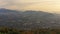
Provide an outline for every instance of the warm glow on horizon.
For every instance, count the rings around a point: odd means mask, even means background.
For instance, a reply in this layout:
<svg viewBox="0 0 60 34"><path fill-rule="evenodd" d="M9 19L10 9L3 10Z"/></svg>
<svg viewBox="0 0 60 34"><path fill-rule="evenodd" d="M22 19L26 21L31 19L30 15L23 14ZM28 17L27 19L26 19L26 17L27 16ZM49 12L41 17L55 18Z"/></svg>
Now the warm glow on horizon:
<svg viewBox="0 0 60 34"><path fill-rule="evenodd" d="M12 9L21 10L35 10L48 11L60 11L60 0L0 0L0 5L1 3L0 8L3 8Z"/></svg>
<svg viewBox="0 0 60 34"><path fill-rule="evenodd" d="M60 1L58 0L47 0L43 1L45 0L40 0L40 3L39 1L35 1L35 4L32 4L23 8L25 10L41 10L44 11L42 10L49 11L60 11Z"/></svg>

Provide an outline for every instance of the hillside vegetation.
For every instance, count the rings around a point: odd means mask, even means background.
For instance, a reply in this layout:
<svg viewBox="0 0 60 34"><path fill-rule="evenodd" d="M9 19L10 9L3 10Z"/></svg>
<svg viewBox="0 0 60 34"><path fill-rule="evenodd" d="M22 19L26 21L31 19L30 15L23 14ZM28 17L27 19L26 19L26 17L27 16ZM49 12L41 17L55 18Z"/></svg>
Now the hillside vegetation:
<svg viewBox="0 0 60 34"><path fill-rule="evenodd" d="M12 10L6 9L0 9L0 33L5 34L30 34L28 33L35 34L49 34L47 33L52 34L54 33L55 34L57 33L60 34L60 15L58 14L51 13L40 11L35 11L31 10L23 11Z"/></svg>

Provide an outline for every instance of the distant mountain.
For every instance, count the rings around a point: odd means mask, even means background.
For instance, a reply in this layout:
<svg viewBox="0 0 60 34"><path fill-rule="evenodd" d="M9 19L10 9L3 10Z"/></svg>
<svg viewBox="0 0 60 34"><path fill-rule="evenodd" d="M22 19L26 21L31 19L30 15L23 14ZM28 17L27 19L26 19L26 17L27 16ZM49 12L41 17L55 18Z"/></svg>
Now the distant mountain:
<svg viewBox="0 0 60 34"><path fill-rule="evenodd" d="M45 28L53 28L60 27L60 18L57 17L60 17L56 15L58 14L47 13L49 12L37 11L31 11L33 10L23 12L21 11L14 10L4 9L0 9L0 26L4 27L2 26L4 26L12 28L25 29L29 29L27 30L32 29Z"/></svg>

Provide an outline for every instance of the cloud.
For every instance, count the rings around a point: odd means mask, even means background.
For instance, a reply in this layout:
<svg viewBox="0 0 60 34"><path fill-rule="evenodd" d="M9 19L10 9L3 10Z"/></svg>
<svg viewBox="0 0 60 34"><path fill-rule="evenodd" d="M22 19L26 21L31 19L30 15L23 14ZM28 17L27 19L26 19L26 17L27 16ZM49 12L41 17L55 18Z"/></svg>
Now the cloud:
<svg viewBox="0 0 60 34"><path fill-rule="evenodd" d="M4 8L12 8L10 9L15 8L22 8L30 4L31 3L23 3L22 1L18 0L0 0L0 9L1 7Z"/></svg>
<svg viewBox="0 0 60 34"><path fill-rule="evenodd" d="M0 7L7 4L8 3L1 0L0 1Z"/></svg>
<svg viewBox="0 0 60 34"><path fill-rule="evenodd" d="M29 1L26 2L23 0L0 0L0 5L1 3L0 8L2 8L13 9L15 9L22 10L28 6L32 5L33 4L37 4L34 2L30 2L32 1L28 2ZM37 1L37 3L38 3L38 2Z"/></svg>
<svg viewBox="0 0 60 34"><path fill-rule="evenodd" d="M60 11L60 0L0 0L0 8L5 8L9 9L22 10L44 10L49 11L47 10L52 11Z"/></svg>

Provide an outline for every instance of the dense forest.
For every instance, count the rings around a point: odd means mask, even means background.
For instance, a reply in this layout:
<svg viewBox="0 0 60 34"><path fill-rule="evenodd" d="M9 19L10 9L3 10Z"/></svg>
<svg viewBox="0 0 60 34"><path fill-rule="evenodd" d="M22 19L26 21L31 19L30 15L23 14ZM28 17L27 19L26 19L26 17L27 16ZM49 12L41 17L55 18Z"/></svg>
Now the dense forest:
<svg viewBox="0 0 60 34"><path fill-rule="evenodd" d="M36 11L32 10L22 11L15 10L3 9L4 8L0 9L0 33L3 34L60 34L60 15L58 14L45 12L43 11Z"/></svg>

